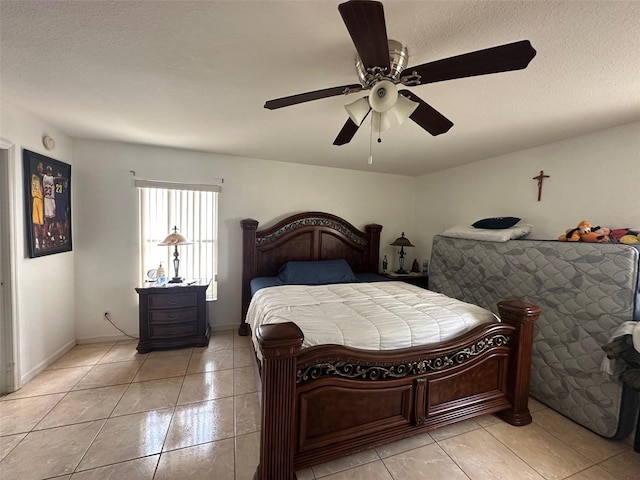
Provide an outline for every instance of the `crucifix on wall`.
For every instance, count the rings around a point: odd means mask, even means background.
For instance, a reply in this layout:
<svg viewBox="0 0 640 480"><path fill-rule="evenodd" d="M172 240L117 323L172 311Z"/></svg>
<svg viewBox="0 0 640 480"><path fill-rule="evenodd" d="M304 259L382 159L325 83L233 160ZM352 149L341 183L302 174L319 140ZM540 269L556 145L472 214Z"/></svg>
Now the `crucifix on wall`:
<svg viewBox="0 0 640 480"><path fill-rule="evenodd" d="M538 181L538 196L537 200L541 202L541 194L542 190L543 182L545 178L550 178L550 176L548 175L544 175L544 174L543 170L541 170L539 175L534 177L533 178L533 179Z"/></svg>

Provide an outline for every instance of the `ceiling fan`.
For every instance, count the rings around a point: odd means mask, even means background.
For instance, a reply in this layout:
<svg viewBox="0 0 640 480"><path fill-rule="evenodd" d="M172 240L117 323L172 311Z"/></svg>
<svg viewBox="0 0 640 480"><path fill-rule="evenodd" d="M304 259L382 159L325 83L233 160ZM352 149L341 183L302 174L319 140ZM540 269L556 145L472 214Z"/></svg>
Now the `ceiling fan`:
<svg viewBox="0 0 640 480"><path fill-rule="evenodd" d="M372 128L376 131L383 131L409 118L433 136L445 133L453 126L452 122L408 89L398 90L397 85L409 87L459 78L524 69L537 54L528 39L468 53L407 68L408 57L407 48L399 42L387 38L383 6L381 2L370 0L350 0L337 6L357 51L356 68L360 83L333 87L270 100L265 103L264 107L271 110L319 99L354 93L364 90L370 90L370 94L345 107L349 117L334 141L334 146L349 143L365 119L372 110Z"/></svg>

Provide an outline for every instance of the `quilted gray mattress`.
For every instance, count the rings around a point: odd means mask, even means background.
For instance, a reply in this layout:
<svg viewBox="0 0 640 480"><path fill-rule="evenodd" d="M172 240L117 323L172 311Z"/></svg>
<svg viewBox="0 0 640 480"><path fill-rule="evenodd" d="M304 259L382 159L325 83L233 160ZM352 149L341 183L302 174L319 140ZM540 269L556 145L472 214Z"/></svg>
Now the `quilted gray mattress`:
<svg viewBox="0 0 640 480"><path fill-rule="evenodd" d="M612 333L622 322L640 318L640 297L638 276L640 249L620 244L569 243L537 240L512 240L505 242L490 242L435 236L429 272L429 289L496 311L496 302L506 299L518 299L538 305L543 310L536 326L532 364L531 396L593 431L609 438L620 438L630 434L637 409L637 393L600 371L605 354L601 347L607 343Z"/></svg>

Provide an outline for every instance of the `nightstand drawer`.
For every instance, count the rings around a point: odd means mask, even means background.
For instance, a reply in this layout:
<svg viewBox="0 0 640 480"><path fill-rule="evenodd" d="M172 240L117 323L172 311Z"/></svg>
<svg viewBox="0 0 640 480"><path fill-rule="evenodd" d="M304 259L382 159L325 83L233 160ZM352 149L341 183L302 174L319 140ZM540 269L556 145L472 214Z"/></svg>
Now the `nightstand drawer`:
<svg viewBox="0 0 640 480"><path fill-rule="evenodd" d="M195 322L190 322L188 323L184 323L160 325L149 325L149 338L169 338L187 336L191 336L196 334L196 326Z"/></svg>
<svg viewBox="0 0 640 480"><path fill-rule="evenodd" d="M148 296L148 304L149 308L175 308L195 306L197 305L197 293L177 293L169 295L161 294L153 294Z"/></svg>
<svg viewBox="0 0 640 480"><path fill-rule="evenodd" d="M149 324L177 323L184 322L189 322L195 323L197 316L197 307L192 307L190 308L173 309L163 310L149 310Z"/></svg>

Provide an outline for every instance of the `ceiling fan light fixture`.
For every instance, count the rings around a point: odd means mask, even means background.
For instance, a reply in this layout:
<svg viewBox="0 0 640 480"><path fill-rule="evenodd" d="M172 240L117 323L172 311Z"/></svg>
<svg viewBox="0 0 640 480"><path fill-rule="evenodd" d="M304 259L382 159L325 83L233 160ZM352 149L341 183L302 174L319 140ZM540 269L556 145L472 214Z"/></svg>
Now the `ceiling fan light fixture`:
<svg viewBox="0 0 640 480"><path fill-rule="evenodd" d="M372 113L372 125L373 131L377 132L381 132L389 130L393 125L393 123L388 112L376 112L375 109Z"/></svg>
<svg viewBox="0 0 640 480"><path fill-rule="evenodd" d="M403 124L413 113L418 107L419 103L413 101L407 98L403 95L399 95L395 105L387 112L388 116L393 117L392 123L394 121L399 125Z"/></svg>
<svg viewBox="0 0 640 480"><path fill-rule="evenodd" d="M373 86L369 95L369 104L373 110L379 113L384 113L394 106L398 98L397 86L392 82L388 80L381 80Z"/></svg>
<svg viewBox="0 0 640 480"><path fill-rule="evenodd" d="M360 126L364 120L371 109L368 101L368 97L362 97L352 103L344 106L344 107L351 120L358 126Z"/></svg>

